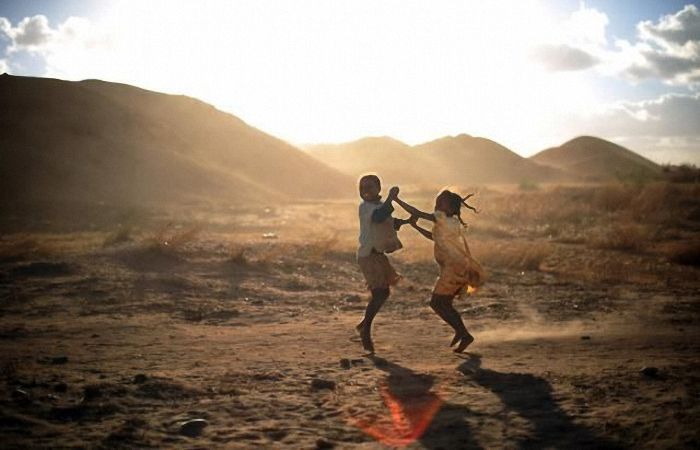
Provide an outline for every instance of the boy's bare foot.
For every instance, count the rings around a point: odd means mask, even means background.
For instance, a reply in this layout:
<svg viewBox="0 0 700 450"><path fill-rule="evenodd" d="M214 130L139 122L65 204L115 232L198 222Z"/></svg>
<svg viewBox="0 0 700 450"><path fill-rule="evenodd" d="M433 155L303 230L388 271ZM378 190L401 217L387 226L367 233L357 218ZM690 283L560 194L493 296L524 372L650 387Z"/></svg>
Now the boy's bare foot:
<svg viewBox="0 0 700 450"><path fill-rule="evenodd" d="M458 333L456 333L451 342L449 346L452 347L460 341L462 337L462 335Z"/></svg>
<svg viewBox="0 0 700 450"><path fill-rule="evenodd" d="M460 338L459 344L454 350L455 353L461 353L474 341L474 337L470 334L468 334Z"/></svg>

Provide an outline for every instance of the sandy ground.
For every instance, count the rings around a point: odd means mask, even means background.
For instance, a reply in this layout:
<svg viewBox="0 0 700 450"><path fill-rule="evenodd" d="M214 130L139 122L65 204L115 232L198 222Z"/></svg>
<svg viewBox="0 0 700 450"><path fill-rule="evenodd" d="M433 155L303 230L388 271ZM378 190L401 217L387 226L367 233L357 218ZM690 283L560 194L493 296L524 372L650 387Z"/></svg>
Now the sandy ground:
<svg viewBox="0 0 700 450"><path fill-rule="evenodd" d="M489 283L475 296L456 300L456 305L476 339L468 353L456 355L447 347L452 333L426 305L436 273L427 244L406 238L407 250L393 258L406 281L396 289L374 323L375 357L365 355L352 328L360 319L367 300L351 248L354 223L338 230L350 241L292 239L278 226L276 238L260 236L271 230L244 226L227 235L215 224L180 248L152 247L138 237L103 247L104 233L58 234L31 237L52 244L52 252L35 248L6 253L0 264L0 439L3 447L358 448L693 448L700 447L700 269L660 262L652 255L587 249L573 244L558 244L536 270L489 266ZM207 421L195 436L183 435L182 424L194 418ZM27 244L28 235L6 235L4 249Z"/></svg>

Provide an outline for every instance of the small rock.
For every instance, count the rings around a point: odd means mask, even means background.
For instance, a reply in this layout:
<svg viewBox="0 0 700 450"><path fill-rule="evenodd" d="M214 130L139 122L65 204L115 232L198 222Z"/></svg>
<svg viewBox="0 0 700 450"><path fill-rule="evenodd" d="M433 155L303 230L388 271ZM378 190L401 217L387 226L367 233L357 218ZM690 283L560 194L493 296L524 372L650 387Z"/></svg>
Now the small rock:
<svg viewBox="0 0 700 450"><path fill-rule="evenodd" d="M582 337L581 335L581 340L591 340L591 337L588 335L583 335Z"/></svg>
<svg viewBox="0 0 700 450"><path fill-rule="evenodd" d="M344 297L343 296L343 301L347 303L358 303L362 302L362 298L358 295L348 295Z"/></svg>
<svg viewBox="0 0 700 450"><path fill-rule="evenodd" d="M148 379L148 377L144 374L140 373L140 374L135 375L132 381L134 385L135 384L141 384L145 383Z"/></svg>
<svg viewBox="0 0 700 450"><path fill-rule="evenodd" d="M58 365L67 363L69 360L67 356L57 356L51 358L50 361L51 364Z"/></svg>
<svg viewBox="0 0 700 450"><path fill-rule="evenodd" d="M26 391L22 389L17 388L13 390L12 395L13 399L19 403L27 403L31 402L31 398L30 394Z"/></svg>
<svg viewBox="0 0 700 450"><path fill-rule="evenodd" d="M192 419L181 423L180 425L179 432L181 434L190 437L196 437L200 435L205 427L208 426L208 422L203 419Z"/></svg>
<svg viewBox="0 0 700 450"><path fill-rule="evenodd" d="M341 368L345 369L349 369L351 368L351 364L350 360L346 358L342 358L341 360L340 358L340 364Z"/></svg>
<svg viewBox="0 0 700 450"><path fill-rule="evenodd" d="M659 374L659 370L657 367L653 367L647 366L648 367L643 367L640 371L641 374L648 377L653 378L658 378Z"/></svg>
<svg viewBox="0 0 700 450"><path fill-rule="evenodd" d="M278 237L276 233L269 232L267 233L263 233L262 236L265 239L277 239Z"/></svg>
<svg viewBox="0 0 700 450"><path fill-rule="evenodd" d="M311 382L311 388L315 390L321 390L323 389L334 390L336 386L336 382L329 380L325 380L318 378L314 378Z"/></svg>
<svg viewBox="0 0 700 450"><path fill-rule="evenodd" d="M53 387L54 392L63 393L67 392L68 385L64 382L58 382L60 383L56 383Z"/></svg>
<svg viewBox="0 0 700 450"><path fill-rule="evenodd" d="M317 450L326 449L331 449L335 447L335 444L331 442L321 438L319 438L316 442L316 448Z"/></svg>

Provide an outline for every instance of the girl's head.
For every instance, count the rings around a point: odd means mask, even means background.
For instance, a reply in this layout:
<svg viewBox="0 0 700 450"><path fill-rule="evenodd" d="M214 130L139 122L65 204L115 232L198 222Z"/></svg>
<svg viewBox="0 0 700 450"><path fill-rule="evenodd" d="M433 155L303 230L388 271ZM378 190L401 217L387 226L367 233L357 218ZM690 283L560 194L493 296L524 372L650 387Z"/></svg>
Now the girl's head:
<svg viewBox="0 0 700 450"><path fill-rule="evenodd" d="M467 200L474 194L470 194L463 198L459 195L446 189L445 189L436 197L435 206L435 210L443 212L448 216L456 215L462 222L460 214L462 204L476 213L479 212L473 207L467 204Z"/></svg>

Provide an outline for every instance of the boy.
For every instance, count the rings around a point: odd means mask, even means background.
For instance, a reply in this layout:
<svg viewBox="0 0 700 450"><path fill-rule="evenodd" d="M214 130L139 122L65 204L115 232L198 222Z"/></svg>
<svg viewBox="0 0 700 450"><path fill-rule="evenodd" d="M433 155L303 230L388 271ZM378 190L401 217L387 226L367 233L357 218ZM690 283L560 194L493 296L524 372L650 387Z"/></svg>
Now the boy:
<svg viewBox="0 0 700 450"><path fill-rule="evenodd" d="M409 220L395 219L391 216L394 209L392 203L398 195L399 187L392 187L385 201L381 203L381 182L377 175L370 174L362 176L359 182L359 194L363 201L359 206L360 234L357 260L371 294L371 298L367 306L363 320L356 327L360 334L363 348L370 353L374 353L374 348L371 336L371 327L374 318L390 294L390 286L396 284L401 277L392 266L385 253L391 253L403 247L395 232Z"/></svg>

